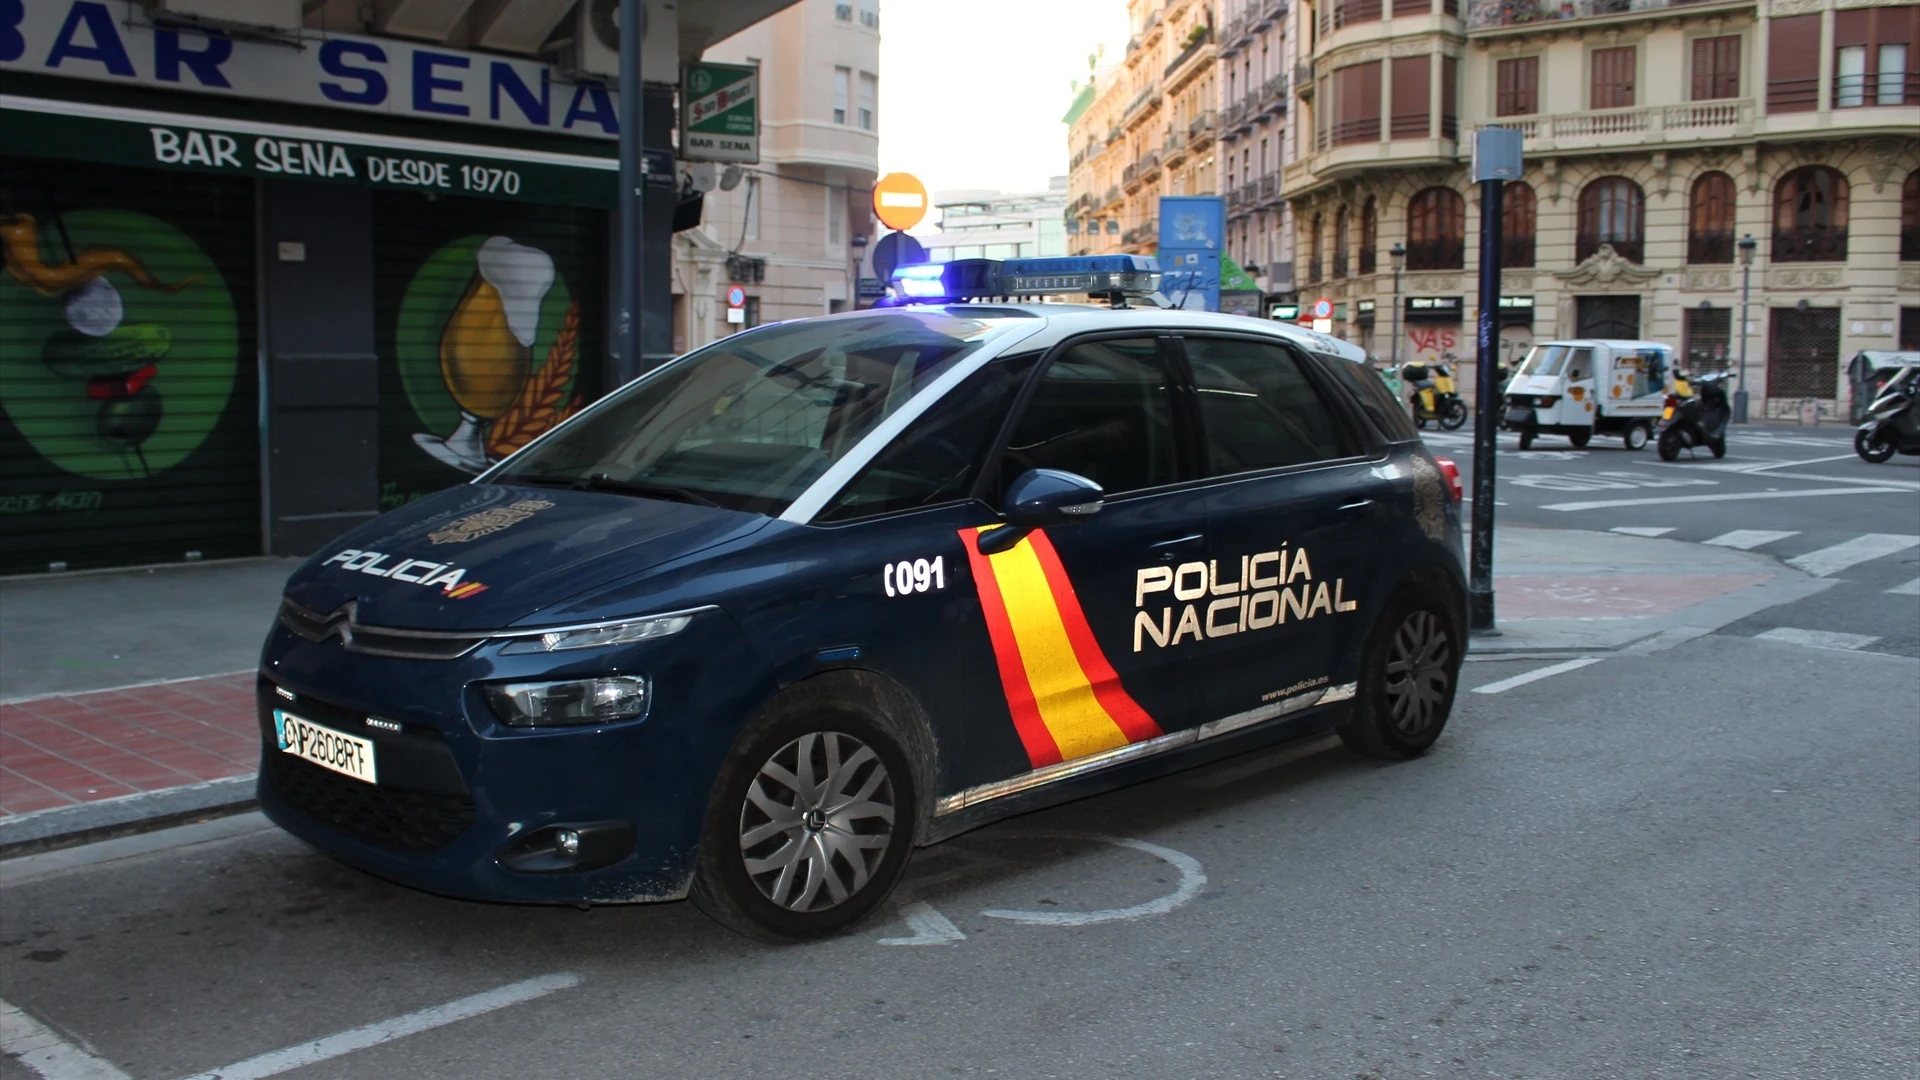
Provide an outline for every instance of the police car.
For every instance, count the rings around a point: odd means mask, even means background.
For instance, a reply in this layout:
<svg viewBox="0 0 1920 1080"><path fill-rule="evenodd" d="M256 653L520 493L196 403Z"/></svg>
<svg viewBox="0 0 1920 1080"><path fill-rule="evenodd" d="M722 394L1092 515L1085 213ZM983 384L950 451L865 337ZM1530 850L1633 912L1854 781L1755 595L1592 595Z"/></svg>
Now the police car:
<svg viewBox="0 0 1920 1080"><path fill-rule="evenodd" d="M428 891L495 901L594 903L686 898L742 933L786 941L833 932L872 912L902 875L912 849L1003 816L1277 739L1333 729L1356 751L1391 760L1425 752L1447 722L1466 639L1458 472L1426 451L1395 399L1350 345L1293 326L1165 308L1152 259L1117 257L943 263L900 270L893 306L756 327L679 358L611 394L471 482L374 519L313 556L292 576L260 665L261 806L278 825L351 864ZM1008 300L1085 293L1100 304Z"/></svg>

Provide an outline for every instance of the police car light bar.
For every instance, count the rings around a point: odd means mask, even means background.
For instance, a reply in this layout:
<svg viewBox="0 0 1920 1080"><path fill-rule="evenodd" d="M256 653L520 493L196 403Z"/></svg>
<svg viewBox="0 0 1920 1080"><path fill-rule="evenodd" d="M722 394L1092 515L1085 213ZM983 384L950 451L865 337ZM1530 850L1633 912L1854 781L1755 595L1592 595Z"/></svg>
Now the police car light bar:
<svg viewBox="0 0 1920 1080"><path fill-rule="evenodd" d="M902 303L952 302L973 299L1073 294L1106 295L1112 297L1149 296L1158 290L1161 276L1156 258L1133 255L1032 258L1004 260L969 259L940 263L916 264L898 267L892 275L893 288Z"/></svg>

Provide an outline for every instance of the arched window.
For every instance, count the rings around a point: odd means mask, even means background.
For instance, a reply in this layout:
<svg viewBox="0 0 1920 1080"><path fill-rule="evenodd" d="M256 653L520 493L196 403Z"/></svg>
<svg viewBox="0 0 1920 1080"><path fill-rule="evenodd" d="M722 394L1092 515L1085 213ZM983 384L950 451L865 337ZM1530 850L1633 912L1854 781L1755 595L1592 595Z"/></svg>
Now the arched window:
<svg viewBox="0 0 1920 1080"><path fill-rule="evenodd" d="M1308 279L1310 283L1320 283L1323 279L1323 220L1321 214L1314 214L1311 220L1311 231L1309 239L1309 256Z"/></svg>
<svg viewBox="0 0 1920 1080"><path fill-rule="evenodd" d="M1576 240L1576 263L1596 254L1601 244L1609 244L1621 256L1635 263L1644 262L1644 195L1639 185L1625 178L1616 176L1599 179L1586 186L1580 194L1578 230Z"/></svg>
<svg viewBox="0 0 1920 1080"><path fill-rule="evenodd" d="M1810 262L1843 261L1847 258L1847 236L1849 185L1839 171L1823 166L1806 166L1787 174L1776 187L1774 240L1771 258L1777 262Z"/></svg>
<svg viewBox="0 0 1920 1080"><path fill-rule="evenodd" d="M1462 269L1464 265L1464 237L1465 205L1463 197L1454 189L1435 187L1420 192L1409 202L1408 215L1407 269L1412 270Z"/></svg>
<svg viewBox="0 0 1920 1080"><path fill-rule="evenodd" d="M1536 266L1535 258L1537 210L1535 194L1530 186L1522 181L1506 184L1503 194L1503 223L1502 266L1506 268L1531 268Z"/></svg>
<svg viewBox="0 0 1920 1080"><path fill-rule="evenodd" d="M1902 202L1900 253L1900 261L1920 261L1920 168L1908 174L1903 187Z"/></svg>
<svg viewBox="0 0 1920 1080"><path fill-rule="evenodd" d="M1691 264L1728 264L1733 262L1734 244L1735 189L1732 179L1723 172L1709 172L1698 178L1693 185L1690 200L1687 262Z"/></svg>
<svg viewBox="0 0 1920 1080"><path fill-rule="evenodd" d="M1350 265L1349 211L1344 204L1336 212L1333 264L1333 275L1337 278L1349 277Z"/></svg>
<svg viewBox="0 0 1920 1080"><path fill-rule="evenodd" d="M1360 229L1361 233L1359 256L1359 273L1363 275L1375 273L1376 269L1378 238L1377 203L1374 197L1369 196L1363 206ZM1920 172L1916 172L1915 177L1920 179ZM1914 185L1911 178L1908 186Z"/></svg>

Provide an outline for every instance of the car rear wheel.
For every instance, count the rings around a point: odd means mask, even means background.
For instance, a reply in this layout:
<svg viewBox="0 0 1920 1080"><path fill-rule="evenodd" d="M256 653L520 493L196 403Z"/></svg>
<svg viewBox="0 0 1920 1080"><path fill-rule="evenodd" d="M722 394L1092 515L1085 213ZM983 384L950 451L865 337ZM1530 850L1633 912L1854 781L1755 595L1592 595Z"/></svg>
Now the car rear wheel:
<svg viewBox="0 0 1920 1080"><path fill-rule="evenodd" d="M1376 624L1363 653L1360 683L1353 713L1337 732L1348 747L1365 756L1389 760L1409 759L1425 752L1434 744L1449 717L1464 649L1454 617L1425 590L1404 590L1388 606Z"/></svg>
<svg viewBox="0 0 1920 1080"><path fill-rule="evenodd" d="M732 930L768 942L800 941L835 933L862 919L885 899L905 871L917 823L918 803L913 774L898 738L885 725L858 709L829 709L768 717L743 736L722 771L709 812L691 896L697 907Z"/></svg>

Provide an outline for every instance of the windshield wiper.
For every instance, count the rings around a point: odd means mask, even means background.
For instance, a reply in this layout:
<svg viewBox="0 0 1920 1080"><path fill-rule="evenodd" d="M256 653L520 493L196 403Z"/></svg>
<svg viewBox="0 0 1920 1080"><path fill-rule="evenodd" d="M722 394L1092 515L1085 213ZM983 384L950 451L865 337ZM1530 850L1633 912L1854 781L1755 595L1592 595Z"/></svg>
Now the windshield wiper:
<svg viewBox="0 0 1920 1080"><path fill-rule="evenodd" d="M602 473L581 477L567 477L543 475L516 476L503 478L504 482L522 483L539 486L565 487L582 491L598 491L664 499L715 508L722 508L720 504L704 495L686 488L618 479Z"/></svg>

